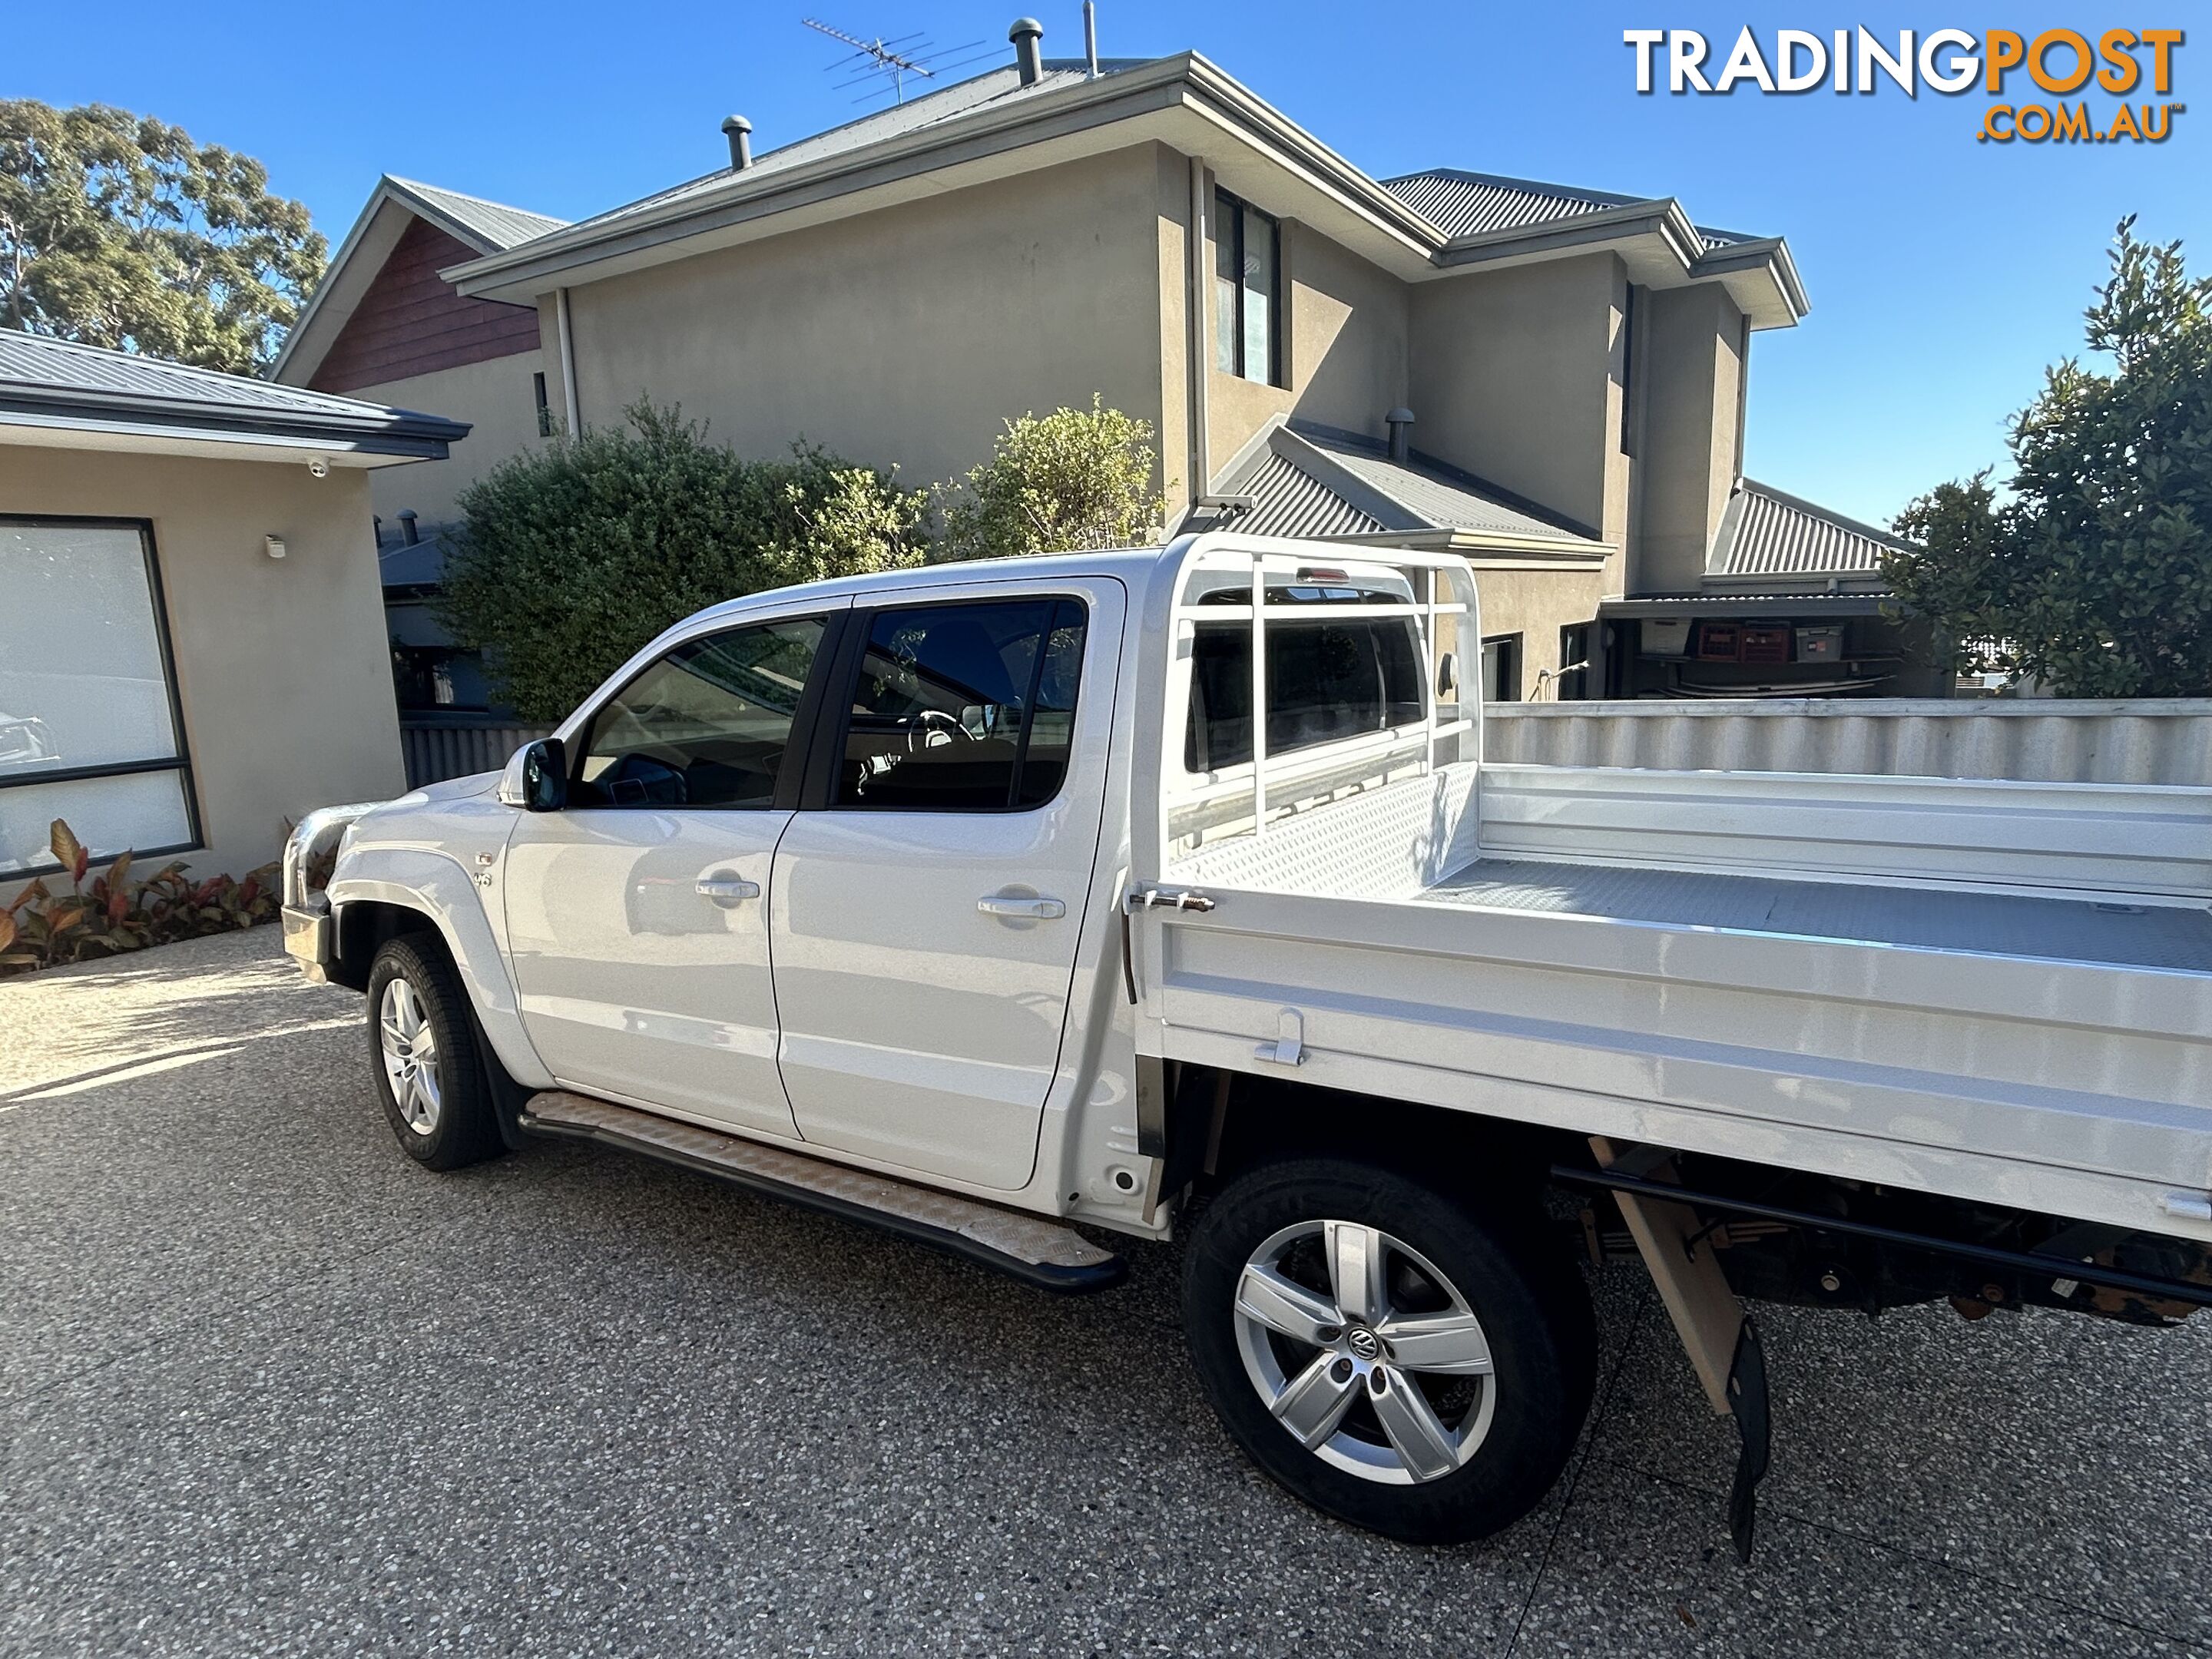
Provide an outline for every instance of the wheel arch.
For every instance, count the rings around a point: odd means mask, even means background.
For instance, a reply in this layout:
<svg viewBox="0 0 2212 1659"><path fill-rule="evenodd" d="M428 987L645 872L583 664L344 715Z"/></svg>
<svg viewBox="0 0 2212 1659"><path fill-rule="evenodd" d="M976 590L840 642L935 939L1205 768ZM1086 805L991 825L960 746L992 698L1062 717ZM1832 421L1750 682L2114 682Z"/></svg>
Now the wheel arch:
<svg viewBox="0 0 2212 1659"><path fill-rule="evenodd" d="M337 929L331 980L357 988L366 988L370 961L386 939L415 933L434 935L459 975L472 1013L490 1052L518 1086L532 1091L555 1086L521 1024L519 994L481 899L481 890L455 858L420 848L377 849L347 861L328 888Z"/></svg>
<svg viewBox="0 0 2212 1659"><path fill-rule="evenodd" d="M1274 1077L1194 1063L1167 1066L1164 1192L1204 1194L1262 1164L1303 1158L1337 1158L1376 1164L1430 1186L1511 1196L1534 1204L1548 1185L1550 1164L1582 1148L1578 1139L1564 1132L1464 1109L1342 1091L1290 1077Z"/></svg>

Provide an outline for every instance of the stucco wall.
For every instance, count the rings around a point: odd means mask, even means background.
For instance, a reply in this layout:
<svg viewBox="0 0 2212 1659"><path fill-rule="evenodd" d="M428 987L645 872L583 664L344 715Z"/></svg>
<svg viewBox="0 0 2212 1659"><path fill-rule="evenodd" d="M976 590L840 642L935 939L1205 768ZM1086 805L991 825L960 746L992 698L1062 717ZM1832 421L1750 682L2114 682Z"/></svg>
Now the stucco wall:
<svg viewBox="0 0 2212 1659"><path fill-rule="evenodd" d="M1641 295L1638 319L1645 336L1639 364L1642 378L1638 418L1640 480L1635 551L1627 592L1680 592L1696 589L1736 474L1742 406L1744 318L1723 288L1712 284Z"/></svg>
<svg viewBox="0 0 2212 1659"><path fill-rule="evenodd" d="M1283 226L1284 277L1287 298L1284 354L1287 386L1277 387L1214 370L1208 345L1208 463L1216 476L1271 416L1279 412L1379 438L1387 435L1382 417L1407 400L1409 286L1304 224L1291 222ZM1209 251L1206 268L1210 301L1214 258Z"/></svg>
<svg viewBox="0 0 2212 1659"><path fill-rule="evenodd" d="M381 469L368 475L372 508L392 532L400 509L413 508L425 526L456 517L456 499L461 489L501 460L539 442L532 376L545 367L544 356L535 349L362 387L348 395L471 422L468 438L452 447L451 459ZM549 398L557 421L561 407L557 386L549 386Z"/></svg>
<svg viewBox="0 0 2212 1659"><path fill-rule="evenodd" d="M1158 158L1150 148L1129 149L572 289L571 319L581 416L586 425L612 422L638 398L677 404L745 454L779 454L801 435L861 463L899 465L902 482L914 486L946 479L987 459L1005 419L1103 398L1107 404L1159 425L1162 418Z"/></svg>
<svg viewBox="0 0 2212 1659"><path fill-rule="evenodd" d="M1591 621L1605 592L1605 575L1597 570L1486 568L1478 562L1475 569L1481 636L1486 638L1519 634L1522 641L1521 699L1530 700L1540 695L1540 677L1560 669L1560 630L1568 625ZM1475 652L1466 651L1464 671L1472 678L1478 663Z"/></svg>
<svg viewBox="0 0 2212 1659"><path fill-rule="evenodd" d="M301 464L74 452L40 447L0 445L0 513L149 519L152 525L204 848L184 856L198 874L240 873L278 855L287 821L327 803L394 796L404 787L395 707L371 531L368 478L360 471L337 468L319 481ZM283 537L289 556L280 562L265 556L264 536Z"/></svg>
<svg viewBox="0 0 2212 1659"><path fill-rule="evenodd" d="M1542 505L1616 543L1625 539L1629 475L1620 453L1620 306L1626 295L1619 262L1608 253L1502 270L1456 276L1417 286L1411 301L1410 380L1416 447Z"/></svg>
<svg viewBox="0 0 2212 1659"><path fill-rule="evenodd" d="M1158 450L1161 457L1167 522L1174 524L1194 493L1202 491L1207 480L1192 481L1188 373L1189 349L1186 278L1190 161L1185 155L1162 145L1154 147L1156 278L1158 295L1158 343L1162 386Z"/></svg>

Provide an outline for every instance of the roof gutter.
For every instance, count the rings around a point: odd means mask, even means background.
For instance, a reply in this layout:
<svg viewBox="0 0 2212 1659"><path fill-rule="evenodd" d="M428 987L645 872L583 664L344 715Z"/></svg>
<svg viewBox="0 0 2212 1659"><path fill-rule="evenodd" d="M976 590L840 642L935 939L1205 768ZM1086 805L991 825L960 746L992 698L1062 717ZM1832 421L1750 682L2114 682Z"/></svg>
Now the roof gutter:
<svg viewBox="0 0 2212 1659"><path fill-rule="evenodd" d="M393 410L390 418L240 409L183 400L16 386L0 386L0 421L11 425L53 425L134 432L169 431L182 436L320 443L356 451L435 459L447 458L449 445L466 436L470 424L414 411Z"/></svg>
<svg viewBox="0 0 2212 1659"><path fill-rule="evenodd" d="M441 271L465 295L481 298L534 296L573 283L580 269L942 169L1163 111L1184 109L1262 153L1437 271L1657 237L1685 278L1717 277L1741 270L1768 270L1794 316L1808 309L1785 245L1774 238L1706 252L1702 235L1673 198L1608 205L1538 226L1449 239L1434 222L1197 52L1186 52L995 106L988 105L908 132L810 162L779 167L773 154L669 202L585 222Z"/></svg>
<svg viewBox="0 0 2212 1659"><path fill-rule="evenodd" d="M541 293L570 270L934 170L1163 110L1188 107L1246 141L1273 151L1281 161L1424 258L1446 240L1436 226L1195 52L1061 87L999 109L988 106L860 149L789 167L777 167L773 155L699 192L660 206L550 234L510 250L447 268L439 274L471 297L489 297L495 289L535 284Z"/></svg>
<svg viewBox="0 0 2212 1659"><path fill-rule="evenodd" d="M1762 271L1771 276L1796 316L1801 319L1809 313L1809 301L1785 240L1777 237L1752 240L1702 253L1692 264L1692 274L1698 276L1721 276L1740 271Z"/></svg>
<svg viewBox="0 0 2212 1659"><path fill-rule="evenodd" d="M1447 269L1542 252L1627 240L1638 236L1656 235L1663 241L1686 276L1692 273L1702 253L1702 238L1674 198L1657 198L1625 207L1604 207L1547 222L1537 226L1479 233L1450 240L1435 252L1432 263Z"/></svg>

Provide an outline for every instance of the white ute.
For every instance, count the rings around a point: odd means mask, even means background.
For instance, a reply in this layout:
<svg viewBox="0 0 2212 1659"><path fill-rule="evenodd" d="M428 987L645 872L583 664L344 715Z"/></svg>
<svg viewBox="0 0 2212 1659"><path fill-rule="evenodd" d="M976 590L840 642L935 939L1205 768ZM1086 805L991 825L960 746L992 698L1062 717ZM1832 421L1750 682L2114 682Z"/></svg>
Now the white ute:
<svg viewBox="0 0 2212 1659"><path fill-rule="evenodd" d="M310 974L366 992L374 1083L408 1153L445 1170L550 1134L598 1139L896 1231L1062 1290L1111 1284L1123 1263L1085 1232L1186 1240L1185 1318L1196 1369L1229 1431L1269 1475L1326 1511L1397 1538L1441 1542L1492 1533L1529 1510L1559 1474L1592 1394L1594 1328L1577 1255L1643 1255L1710 1398L1743 1432L1732 1526L1744 1553L1766 1443L1764 1367L1738 1296L1867 1309L1950 1297L1965 1314L2039 1304L2162 1325L2212 1298L2212 789L1485 764L1470 664L1482 638L1470 569L1457 558L1218 533L1147 550L945 567L769 592L702 612L654 641L507 770L310 816L287 848L286 942Z"/></svg>

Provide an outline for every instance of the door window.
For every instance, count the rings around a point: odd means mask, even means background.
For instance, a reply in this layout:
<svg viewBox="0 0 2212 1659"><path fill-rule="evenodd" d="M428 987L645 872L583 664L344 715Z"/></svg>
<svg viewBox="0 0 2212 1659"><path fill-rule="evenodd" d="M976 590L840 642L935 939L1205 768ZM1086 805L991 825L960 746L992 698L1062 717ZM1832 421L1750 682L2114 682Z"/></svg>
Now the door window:
<svg viewBox="0 0 2212 1659"><path fill-rule="evenodd" d="M599 709L592 722L569 798L572 806L764 808L773 805L800 697L828 624L819 617L782 620L714 635L681 644L652 664Z"/></svg>
<svg viewBox="0 0 2212 1659"><path fill-rule="evenodd" d="M1072 599L1036 599L890 609L874 614L848 704L849 716L834 805L846 808L940 811L1010 811L1041 805L1058 793L1066 770L1086 623L1085 605Z"/></svg>

